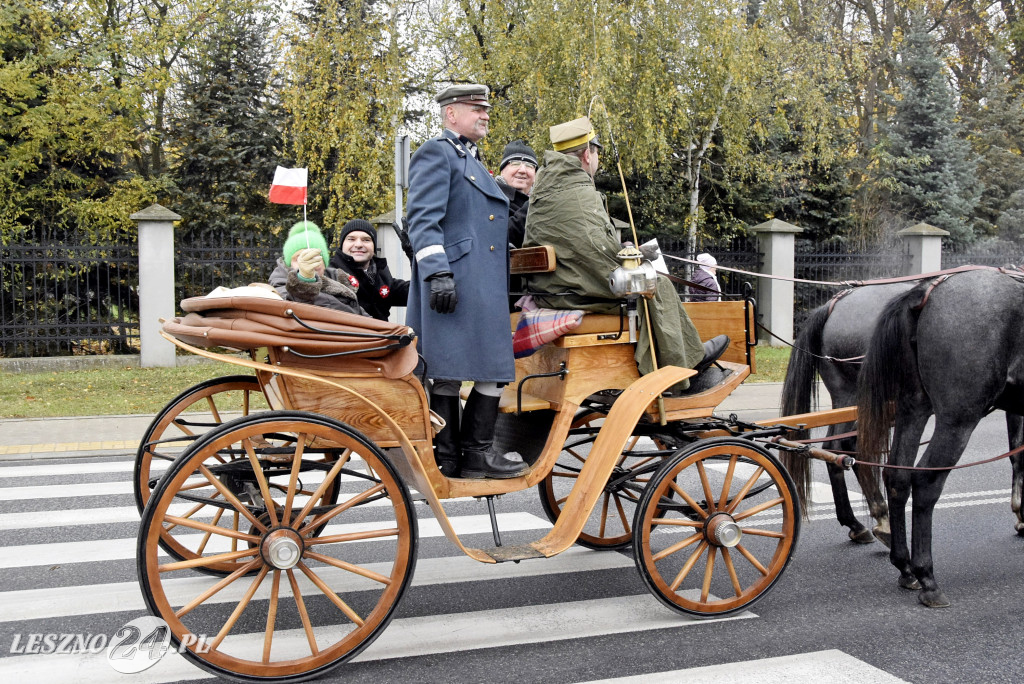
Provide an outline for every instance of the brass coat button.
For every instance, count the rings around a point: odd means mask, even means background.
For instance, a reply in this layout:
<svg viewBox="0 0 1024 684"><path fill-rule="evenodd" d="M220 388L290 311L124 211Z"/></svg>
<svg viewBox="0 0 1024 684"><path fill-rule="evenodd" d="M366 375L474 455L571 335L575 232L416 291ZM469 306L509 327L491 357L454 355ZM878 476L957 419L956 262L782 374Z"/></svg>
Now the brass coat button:
<svg viewBox="0 0 1024 684"><path fill-rule="evenodd" d="M476 181L475 176L471 175L470 178L471 181Z"/></svg>
<svg viewBox="0 0 1024 684"><path fill-rule="evenodd" d="M494 215L490 215L489 218L489 220L493 221L494 219Z"/></svg>
<svg viewBox="0 0 1024 684"><path fill-rule="evenodd" d="M494 245L490 246L490 251L492 251L492 253L495 249Z"/></svg>

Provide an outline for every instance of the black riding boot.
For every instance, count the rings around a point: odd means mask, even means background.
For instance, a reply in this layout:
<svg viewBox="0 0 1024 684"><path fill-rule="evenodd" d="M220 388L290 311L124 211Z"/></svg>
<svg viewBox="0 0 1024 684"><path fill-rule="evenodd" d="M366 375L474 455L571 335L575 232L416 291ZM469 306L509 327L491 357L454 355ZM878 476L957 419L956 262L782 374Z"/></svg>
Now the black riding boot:
<svg viewBox="0 0 1024 684"><path fill-rule="evenodd" d="M508 455L496 452L493 447L496 421L500 397L491 397L472 390L466 404L461 427L462 453L462 478L479 479L485 478L504 479L516 477L525 474L529 468L516 453Z"/></svg>
<svg viewBox="0 0 1024 684"><path fill-rule="evenodd" d="M447 477L459 477L461 455L460 434L460 415L461 401L458 395L447 395L431 394L431 407L446 423L445 427L434 437L433 442L435 449L435 459L442 474Z"/></svg>

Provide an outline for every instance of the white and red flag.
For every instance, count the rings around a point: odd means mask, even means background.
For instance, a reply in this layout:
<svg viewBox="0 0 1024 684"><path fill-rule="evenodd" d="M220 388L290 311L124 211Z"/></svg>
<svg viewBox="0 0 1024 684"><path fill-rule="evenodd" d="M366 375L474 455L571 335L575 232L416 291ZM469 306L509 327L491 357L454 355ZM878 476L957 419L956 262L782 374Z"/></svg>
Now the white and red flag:
<svg viewBox="0 0 1024 684"><path fill-rule="evenodd" d="M305 205L307 198L307 184L308 170L304 168L296 168L288 169L277 165L269 195L269 201L273 203L295 205Z"/></svg>

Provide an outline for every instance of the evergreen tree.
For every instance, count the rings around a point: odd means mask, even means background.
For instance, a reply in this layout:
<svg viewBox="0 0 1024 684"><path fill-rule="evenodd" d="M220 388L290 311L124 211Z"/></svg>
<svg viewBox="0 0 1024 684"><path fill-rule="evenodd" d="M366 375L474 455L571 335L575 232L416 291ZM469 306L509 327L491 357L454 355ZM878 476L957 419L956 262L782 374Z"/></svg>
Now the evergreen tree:
<svg viewBox="0 0 1024 684"><path fill-rule="evenodd" d="M980 98L965 105L965 116L971 131L969 138L979 157L979 176L986 180L976 211L976 232L992 234L998 232L1005 238L1024 238L1024 225L1002 215L1015 204L1011 199L1024 185L1024 94L1005 68L1006 62L1002 55L995 53L981 88Z"/></svg>
<svg viewBox="0 0 1024 684"><path fill-rule="evenodd" d="M905 222L924 222L949 231L952 242L969 244L975 237L971 224L980 191L976 173L976 162L967 142L959 137L960 129L952 96L933 39L923 27L924 18L918 15L901 51L901 60L897 70L901 98L894 103L892 123L888 128L888 142L895 192L894 207Z"/></svg>
<svg viewBox="0 0 1024 684"><path fill-rule="evenodd" d="M183 78L180 102L171 121L169 137L173 157L171 175L174 181L173 206L184 217L177 235L180 244L198 244L215 235L248 238L254 235L269 236L284 216L295 212L269 203L266 196L276 165L281 162L284 115L272 92L272 59L268 37L271 32L265 12L228 10L214 25L206 39L189 58L190 68Z"/></svg>

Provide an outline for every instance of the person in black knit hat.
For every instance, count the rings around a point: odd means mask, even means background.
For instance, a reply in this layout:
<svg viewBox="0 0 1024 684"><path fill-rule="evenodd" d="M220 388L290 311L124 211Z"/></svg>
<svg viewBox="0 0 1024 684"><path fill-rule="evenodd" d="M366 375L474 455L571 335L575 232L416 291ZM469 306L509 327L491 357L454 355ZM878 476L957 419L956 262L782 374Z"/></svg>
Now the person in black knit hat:
<svg viewBox="0 0 1024 684"><path fill-rule="evenodd" d="M523 140L513 140L505 146L499 169L499 175L495 179L499 187L509 200L509 243L516 247L522 247L529 199L538 165L537 155Z"/></svg>
<svg viewBox="0 0 1024 684"><path fill-rule="evenodd" d="M330 261L330 265L343 271L348 275L349 283L355 287L359 304L371 316L380 320L388 320L392 306L406 306L410 282L393 277L384 258L376 256L376 230L370 222L360 219L349 220L342 228L339 237L339 246Z"/></svg>

